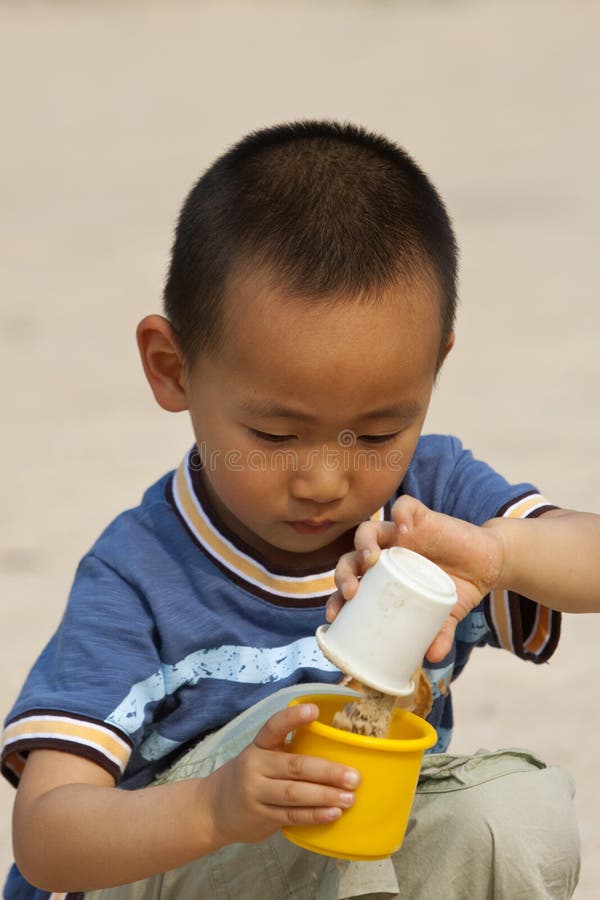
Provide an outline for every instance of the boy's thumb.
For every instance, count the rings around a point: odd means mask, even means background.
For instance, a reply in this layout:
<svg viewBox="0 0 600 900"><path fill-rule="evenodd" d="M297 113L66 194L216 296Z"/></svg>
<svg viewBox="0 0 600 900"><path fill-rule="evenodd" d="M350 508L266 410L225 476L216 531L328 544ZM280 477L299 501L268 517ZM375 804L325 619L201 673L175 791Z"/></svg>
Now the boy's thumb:
<svg viewBox="0 0 600 900"><path fill-rule="evenodd" d="M315 720L319 713L318 707L313 703L291 706L279 711L269 718L258 733L253 743L261 749L270 750L281 749L288 733L305 724Z"/></svg>

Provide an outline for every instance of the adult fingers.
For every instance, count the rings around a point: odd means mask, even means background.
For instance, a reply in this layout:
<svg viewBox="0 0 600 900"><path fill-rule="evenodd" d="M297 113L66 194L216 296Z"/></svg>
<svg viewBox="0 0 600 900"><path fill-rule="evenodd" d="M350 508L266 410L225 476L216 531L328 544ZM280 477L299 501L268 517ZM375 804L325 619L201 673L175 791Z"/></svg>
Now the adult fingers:
<svg viewBox="0 0 600 900"><path fill-rule="evenodd" d="M442 626L440 630L426 652L426 659L434 663L442 661L450 651L453 645L456 628L459 620L455 615L451 613Z"/></svg>
<svg viewBox="0 0 600 900"><path fill-rule="evenodd" d="M416 499L408 495L401 495L394 503L391 511L392 515L392 519L401 534L408 534L414 527L416 520L420 520L430 512L429 508Z"/></svg>
<svg viewBox="0 0 600 900"><path fill-rule="evenodd" d="M392 546L397 532L395 524L390 522L376 522L369 521L359 524L354 537L355 550L341 556L336 567L335 576L336 585L346 600L354 595L358 586L358 578L362 576L366 570L376 562L379 556L381 548Z"/></svg>
<svg viewBox="0 0 600 900"><path fill-rule="evenodd" d="M354 541L355 548L362 556L364 570L375 563L379 557L381 549L396 545L399 537L398 527L395 522L381 522L367 521L360 524L355 532Z"/></svg>
<svg viewBox="0 0 600 900"><path fill-rule="evenodd" d="M344 604L345 596L339 591L337 591L329 597L327 601L325 611L326 621L330 623L333 622Z"/></svg>
<svg viewBox="0 0 600 900"><path fill-rule="evenodd" d="M356 551L352 551L341 556L337 564L334 576L335 582L339 592L341 601L340 606L343 605L343 601L351 599L355 594L358 588L358 580L365 571L364 561L360 553Z"/></svg>
<svg viewBox="0 0 600 900"><path fill-rule="evenodd" d="M329 599L326 606L326 618L329 623L335 619L345 602L352 599L358 590L359 580L368 568L374 564L379 557L381 548L393 546L397 543L398 529L394 523L386 522L370 522L361 522L355 534L355 550L340 557L334 575L337 590Z"/></svg>

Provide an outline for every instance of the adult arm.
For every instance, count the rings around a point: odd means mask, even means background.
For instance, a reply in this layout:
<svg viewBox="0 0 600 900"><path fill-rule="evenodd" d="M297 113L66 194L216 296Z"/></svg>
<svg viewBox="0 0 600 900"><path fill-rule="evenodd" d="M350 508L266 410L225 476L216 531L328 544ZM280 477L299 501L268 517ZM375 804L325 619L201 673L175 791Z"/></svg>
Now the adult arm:
<svg viewBox="0 0 600 900"><path fill-rule="evenodd" d="M394 503L391 522L364 522L358 528L355 537L355 551L342 557L336 570L337 590L328 603L327 618L333 620L346 600L350 600L357 591L359 577L377 560L381 547L405 546L429 558L446 570L454 580L459 601L426 655L432 663L443 659L451 646L457 624L491 591L507 588L552 609L567 612L600 612L600 567L598 563L600 544L600 516L568 510L549 510L537 518L523 519L493 518L479 526L431 510L412 497L403 496Z"/></svg>

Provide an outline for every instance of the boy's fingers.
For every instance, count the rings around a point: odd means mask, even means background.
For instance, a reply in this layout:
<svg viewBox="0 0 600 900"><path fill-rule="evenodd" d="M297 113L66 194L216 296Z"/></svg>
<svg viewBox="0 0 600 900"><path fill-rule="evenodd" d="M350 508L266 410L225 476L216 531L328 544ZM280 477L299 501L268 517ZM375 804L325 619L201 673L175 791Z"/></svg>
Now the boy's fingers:
<svg viewBox="0 0 600 900"><path fill-rule="evenodd" d="M359 773L351 768L319 758L292 754L279 754L266 776L261 787L261 802L271 807L337 807L341 809L348 809L354 804L356 788L360 781Z"/></svg>
<svg viewBox="0 0 600 900"><path fill-rule="evenodd" d="M338 807L312 807L308 808L292 807L277 809L279 819L282 826L295 825L310 825L323 824L337 820L342 814L343 810Z"/></svg>
<svg viewBox="0 0 600 900"><path fill-rule="evenodd" d="M279 754L277 759L273 760L268 777L278 782L294 781L304 785L308 783L317 785L321 788L328 787L349 790L354 790L360 782L360 774L356 769L336 762L317 757L291 753ZM299 796L296 801L300 805L304 805Z"/></svg>
<svg viewBox="0 0 600 900"><path fill-rule="evenodd" d="M262 802L267 806L304 808L311 807L338 807L344 809L348 809L354 804L355 796L354 792L340 789L336 787L312 782L293 781L269 781L264 787L261 798Z"/></svg>
<svg viewBox="0 0 600 900"><path fill-rule="evenodd" d="M253 743L261 749L270 750L282 749L287 734L301 725L315 720L320 712L315 704L300 704L295 706L291 706L279 711L268 719L256 736Z"/></svg>
<svg viewBox="0 0 600 900"><path fill-rule="evenodd" d="M355 789L360 781L360 774L354 769L337 762L307 755L284 752L282 748L287 734L301 725L315 720L320 712L316 704L309 703L286 707L269 718L254 740L254 745L264 750L283 751L270 755L268 771L264 772L268 778L278 781L298 780L304 782L311 782L348 789Z"/></svg>

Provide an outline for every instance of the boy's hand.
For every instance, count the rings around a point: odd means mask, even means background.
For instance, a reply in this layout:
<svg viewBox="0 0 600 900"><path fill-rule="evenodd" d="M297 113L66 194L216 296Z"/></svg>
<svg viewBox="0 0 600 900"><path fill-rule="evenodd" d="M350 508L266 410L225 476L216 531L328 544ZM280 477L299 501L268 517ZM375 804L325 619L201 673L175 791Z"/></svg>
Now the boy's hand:
<svg viewBox="0 0 600 900"><path fill-rule="evenodd" d="M480 527L443 514L434 512L412 497L402 496L392 506L392 522L363 522L355 533L355 551L341 556L336 569L335 580L338 589L329 600L327 606L327 618L331 623L346 601L351 599L357 591L359 577L376 562L382 548L401 546L415 551L435 562L451 576L456 586L458 601L439 633L430 646L426 655L431 662L440 662L451 649L456 626L497 584L505 562L505 546L501 530L494 528L494 519Z"/></svg>
<svg viewBox="0 0 600 900"><path fill-rule="evenodd" d="M236 757L209 776L211 781L212 815L217 843L222 845L238 842L256 842L264 839L285 825L317 824L335 821L354 801L354 791L360 780L359 773L349 767L319 758L292 754L284 750L285 738L289 732L317 718L319 709L313 704L304 704L280 710L267 721L252 743Z"/></svg>
<svg viewBox="0 0 600 900"><path fill-rule="evenodd" d="M62 895L132 883L191 862L230 843L260 841L285 824L332 822L352 805L359 778L357 771L331 761L284 752L286 733L318 717L318 708L312 703L284 709L270 718L250 745L242 753L209 776L192 778L128 791L116 789L114 780L104 768L82 757L55 750L37 750L30 753L18 789L14 815L14 843L16 863L27 880L49 892Z"/></svg>

